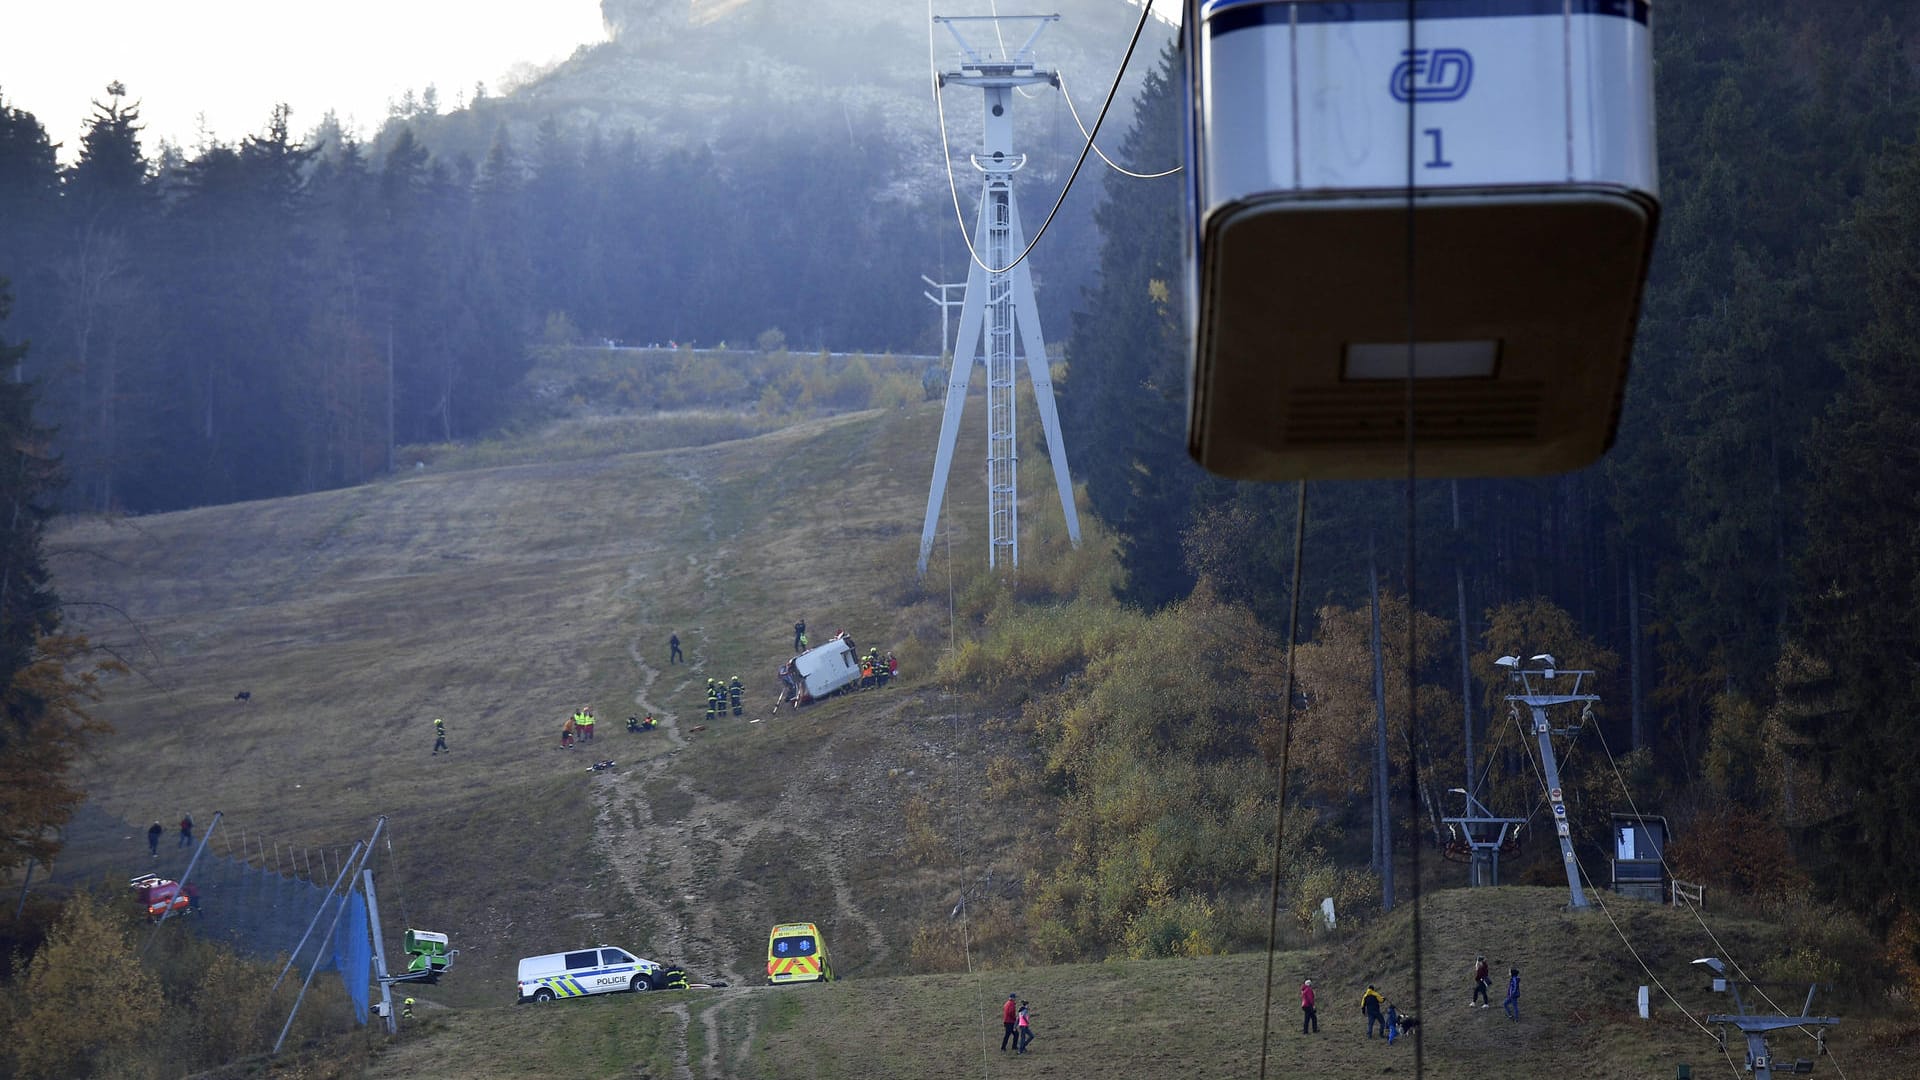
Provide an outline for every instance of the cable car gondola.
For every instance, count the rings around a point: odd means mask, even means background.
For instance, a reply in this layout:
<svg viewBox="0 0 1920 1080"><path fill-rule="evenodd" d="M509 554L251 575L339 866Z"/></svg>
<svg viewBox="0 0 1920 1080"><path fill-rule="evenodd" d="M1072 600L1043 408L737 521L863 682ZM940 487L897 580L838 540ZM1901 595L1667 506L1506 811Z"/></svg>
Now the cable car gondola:
<svg viewBox="0 0 1920 1080"><path fill-rule="evenodd" d="M1594 462L1613 441L1658 213L1649 2L1635 0L1186 0L1184 32L1191 124L1188 137L1190 380L1189 453L1210 471L1241 479L1373 478L1405 474L1408 372L1411 365L1420 476L1531 475L1569 470Z"/></svg>

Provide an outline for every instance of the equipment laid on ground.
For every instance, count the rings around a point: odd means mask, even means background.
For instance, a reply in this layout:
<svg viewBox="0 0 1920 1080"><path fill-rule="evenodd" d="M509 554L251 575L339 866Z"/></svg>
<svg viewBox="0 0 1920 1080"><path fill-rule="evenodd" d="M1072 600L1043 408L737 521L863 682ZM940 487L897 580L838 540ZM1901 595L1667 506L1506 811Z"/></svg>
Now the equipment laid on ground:
<svg viewBox="0 0 1920 1080"><path fill-rule="evenodd" d="M794 657L780 670L779 679L782 684L782 694L775 707L792 700L796 707L830 695L857 683L860 677L860 666L851 640L844 632Z"/></svg>
<svg viewBox="0 0 1920 1080"><path fill-rule="evenodd" d="M1188 305L1191 335L1189 453L1211 472L1244 480L1371 478L1405 474L1410 421L1422 476L1515 476L1565 471L1594 462L1614 440L1658 212L1650 6L1645 0L1515 0L1499 3L1353 3L1322 0L1186 0L1184 26L1188 102Z"/></svg>
<svg viewBox="0 0 1920 1080"><path fill-rule="evenodd" d="M145 906L148 921L156 921L169 912L198 911L198 889L192 885L182 886L175 880L151 874L144 874L132 878L129 883L138 902Z"/></svg>
<svg viewBox="0 0 1920 1080"><path fill-rule="evenodd" d="M517 1002L549 1002L555 999L622 991L642 992L667 987L666 971L658 964L616 947L598 946L569 952L548 954L524 958L519 961Z"/></svg>
<svg viewBox="0 0 1920 1080"><path fill-rule="evenodd" d="M803 923L778 924L771 929L768 946L767 975L770 986L791 982L830 982L833 978L827 947L815 924Z"/></svg>

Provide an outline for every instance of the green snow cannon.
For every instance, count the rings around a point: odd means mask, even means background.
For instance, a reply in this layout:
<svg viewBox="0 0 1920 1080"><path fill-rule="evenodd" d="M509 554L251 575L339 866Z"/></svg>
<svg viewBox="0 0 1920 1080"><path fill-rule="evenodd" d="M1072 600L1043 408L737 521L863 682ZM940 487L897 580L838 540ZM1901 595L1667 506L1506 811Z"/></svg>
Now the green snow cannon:
<svg viewBox="0 0 1920 1080"><path fill-rule="evenodd" d="M449 940L446 934L407 929L403 937L403 947L410 957L408 971L410 975L435 975L450 968L457 951L449 948Z"/></svg>

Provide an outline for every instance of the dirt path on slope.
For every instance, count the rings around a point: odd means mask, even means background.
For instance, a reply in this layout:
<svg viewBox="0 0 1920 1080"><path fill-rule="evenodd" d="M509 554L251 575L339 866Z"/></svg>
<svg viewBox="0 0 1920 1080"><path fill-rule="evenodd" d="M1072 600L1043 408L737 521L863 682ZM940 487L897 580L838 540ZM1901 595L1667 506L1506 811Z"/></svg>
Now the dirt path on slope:
<svg viewBox="0 0 1920 1080"><path fill-rule="evenodd" d="M763 974L741 946L737 897L743 881L754 887L754 867L747 865L758 842L813 852L810 870L831 892L834 919L866 937L865 965L881 962L892 953L880 923L860 905L846 868L870 843L837 824L831 810L841 795L827 770L810 763L796 769L772 810L752 812L721 794L710 793L683 767L686 754L703 754L667 701L687 699L704 676L706 648L688 648L693 661L681 672L664 671L649 661L647 634L660 625L648 586L659 586L646 565L633 565L619 594L637 628L627 650L637 677L632 707L655 715L671 749L610 772L596 784L597 837L622 884L655 931L642 946L657 961L687 966L695 981L721 979L733 985L699 1015L707 1050L693 1074L710 1078L728 1076L747 1059L758 1036L758 1011L753 994ZM711 488L699 474L683 472L685 487L706 507L695 528L701 540L674 573L688 573L703 605L716 602L729 554L716 535ZM691 1062L686 1032L695 1019L683 1003L672 1008L683 1020L679 1060ZM707 628L696 626L681 632L690 644L706 641Z"/></svg>

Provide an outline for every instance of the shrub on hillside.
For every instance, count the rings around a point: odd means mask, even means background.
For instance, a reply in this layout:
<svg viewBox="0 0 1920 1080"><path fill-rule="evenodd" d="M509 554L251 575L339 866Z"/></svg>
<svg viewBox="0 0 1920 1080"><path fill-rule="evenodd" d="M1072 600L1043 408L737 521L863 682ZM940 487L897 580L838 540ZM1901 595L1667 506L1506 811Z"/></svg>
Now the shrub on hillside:
<svg viewBox="0 0 1920 1080"><path fill-rule="evenodd" d="M1709 884L1743 897L1766 900L1805 892L1809 883L1793 858L1786 829L1779 821L1737 805L1723 803L1700 812L1685 830L1679 832L1667 851L1675 873L1688 880Z"/></svg>
<svg viewBox="0 0 1920 1080"><path fill-rule="evenodd" d="M14 1072L25 1080L89 1075L105 1062L113 1061L123 1066L128 1053L157 1035L164 1009L159 980L141 966L129 916L83 891L70 899L44 944L27 965L22 994L27 1007L16 1017L8 1040Z"/></svg>

